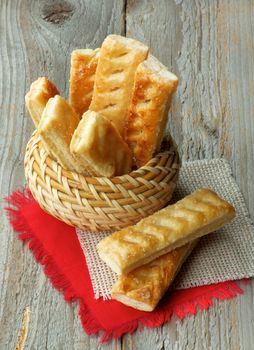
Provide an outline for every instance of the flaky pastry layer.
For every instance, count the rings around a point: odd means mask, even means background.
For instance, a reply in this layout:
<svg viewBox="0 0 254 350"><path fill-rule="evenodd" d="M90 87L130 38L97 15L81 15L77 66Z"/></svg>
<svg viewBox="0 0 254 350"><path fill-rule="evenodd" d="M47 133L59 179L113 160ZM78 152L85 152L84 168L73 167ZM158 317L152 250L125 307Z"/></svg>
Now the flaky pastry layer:
<svg viewBox="0 0 254 350"><path fill-rule="evenodd" d="M97 112L88 110L83 116L77 128L74 133L70 146L71 151L80 164L83 164L86 169L91 173L97 176L111 177L131 172L132 162L132 157L131 152L119 133L111 122Z"/></svg>
<svg viewBox="0 0 254 350"><path fill-rule="evenodd" d="M66 100L57 94L54 98L50 98L43 112L41 120L38 126L38 131L43 141L56 158L59 163L65 168L69 170L81 173L83 169L78 162L71 153L69 148L72 136L80 120L78 116Z"/></svg>
<svg viewBox="0 0 254 350"><path fill-rule="evenodd" d="M26 95L25 98L26 106L35 125L37 127L39 123L44 109L48 101L51 97L53 97L59 93L57 89L53 83L48 79L45 77L39 77L38 79L31 84L30 89Z"/></svg>

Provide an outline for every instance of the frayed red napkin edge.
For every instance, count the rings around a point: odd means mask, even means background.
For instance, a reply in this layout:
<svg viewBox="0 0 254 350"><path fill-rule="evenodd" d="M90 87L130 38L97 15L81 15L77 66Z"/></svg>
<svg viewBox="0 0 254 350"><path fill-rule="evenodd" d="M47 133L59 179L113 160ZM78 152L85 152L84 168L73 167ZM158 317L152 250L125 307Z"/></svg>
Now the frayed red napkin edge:
<svg viewBox="0 0 254 350"><path fill-rule="evenodd" d="M116 339L127 333L132 333L138 328L148 327L152 328L161 326L170 319L173 314L181 320L190 315L195 315L199 309L206 310L213 305L213 298L221 300L226 300L231 299L244 292L235 281L230 281L216 284L216 289L210 290L200 295L197 300L189 299L179 305L175 305L173 308L169 308L167 304L154 312L152 319L150 315L125 323L111 330L105 330L97 321L93 316L84 301L76 295L74 290L71 285L55 262L53 257L48 255L41 243L35 236L31 230L28 224L22 215L20 209L25 205L31 204L35 201L29 189L24 189L24 191L18 190L5 199L8 204L6 211L10 222L14 230L19 232L18 237L22 242L26 243L33 254L37 262L42 265L46 274L55 288L63 294L64 298L67 302L79 302L79 313L82 325L86 333L90 335L95 335L102 331L103 333L99 343L104 343L113 338ZM242 281L248 281L247 279Z"/></svg>

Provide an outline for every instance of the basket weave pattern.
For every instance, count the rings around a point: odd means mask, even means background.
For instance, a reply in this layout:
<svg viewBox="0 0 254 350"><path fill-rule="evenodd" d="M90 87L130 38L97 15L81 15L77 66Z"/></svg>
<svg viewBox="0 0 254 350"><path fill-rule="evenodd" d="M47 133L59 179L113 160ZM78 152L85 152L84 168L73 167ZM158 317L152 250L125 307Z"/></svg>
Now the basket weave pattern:
<svg viewBox="0 0 254 350"><path fill-rule="evenodd" d="M85 177L79 174L63 169L61 165L50 158L38 136L35 131L28 143L25 156L25 174L28 185L34 197L42 208L52 215L70 225L89 231L116 230L133 224L163 207L168 203L175 188L179 170L179 158L176 148L172 143L167 151L158 154L145 165L137 170L125 175L109 179L104 177Z"/></svg>

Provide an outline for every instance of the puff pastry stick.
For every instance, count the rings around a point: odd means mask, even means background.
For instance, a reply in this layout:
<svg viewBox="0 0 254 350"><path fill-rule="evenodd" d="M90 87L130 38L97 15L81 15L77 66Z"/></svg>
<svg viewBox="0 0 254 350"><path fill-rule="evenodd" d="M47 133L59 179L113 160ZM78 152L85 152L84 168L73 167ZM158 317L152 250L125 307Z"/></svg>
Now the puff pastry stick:
<svg viewBox="0 0 254 350"><path fill-rule="evenodd" d="M128 272L157 258L162 255L167 253L195 239L214 231L218 229L230 221L235 215L235 211L232 205L222 199L214 192L208 189L200 189L174 204L169 206L142 220L136 225L123 229L111 235L100 241L97 247L99 255L115 272L119 274Z"/></svg>
<svg viewBox="0 0 254 350"><path fill-rule="evenodd" d="M169 287L183 264L190 254L198 242L198 239L197 239L164 255L145 265L141 266L127 274L121 275L112 288L112 298L119 301L124 304L143 311L153 311L154 309Z"/></svg>
<svg viewBox="0 0 254 350"><path fill-rule="evenodd" d="M98 113L91 111L87 111L83 116L72 138L70 146L70 151L74 154L80 165L82 164L87 171L97 176L103 176L110 177L124 174L130 172L132 164L132 155L127 145L123 140L119 133L111 122Z"/></svg>
<svg viewBox="0 0 254 350"><path fill-rule="evenodd" d="M66 169L80 173L82 173L82 167L78 163L71 153L69 148L72 136L80 120L79 118L72 108L65 99L58 95L57 95L49 100L43 112L41 120L38 126L38 131L43 141L47 147L53 154L61 165Z"/></svg>
<svg viewBox="0 0 254 350"><path fill-rule="evenodd" d="M72 52L71 57L70 83L69 97L71 106L73 107L77 114L81 117L88 109L92 99L92 95L93 91L95 74L97 66L99 54L99 49L92 50L90 49L84 49L80 50L76 50Z"/></svg>
<svg viewBox="0 0 254 350"><path fill-rule="evenodd" d="M136 71L134 84L131 102L126 121L125 140L133 152L137 167L145 165L152 157L155 152L159 151L164 133L172 96L176 89L178 84L178 78L173 74L153 56L149 55L148 59L144 62L140 63Z"/></svg>
<svg viewBox="0 0 254 350"><path fill-rule="evenodd" d="M98 64L95 79L94 90L92 100L90 107L91 110L100 112L113 123L121 135L123 135L124 126L126 122L126 116L130 101L136 68L148 55L149 48L143 44L135 40L117 35L109 35L104 41L100 50Z"/></svg>
<svg viewBox="0 0 254 350"><path fill-rule="evenodd" d="M36 127L37 127L41 118L44 109L48 101L51 97L53 97L59 93L57 89L53 83L45 77L39 77L38 79L31 84L29 92L26 94L25 99L26 105L32 119Z"/></svg>

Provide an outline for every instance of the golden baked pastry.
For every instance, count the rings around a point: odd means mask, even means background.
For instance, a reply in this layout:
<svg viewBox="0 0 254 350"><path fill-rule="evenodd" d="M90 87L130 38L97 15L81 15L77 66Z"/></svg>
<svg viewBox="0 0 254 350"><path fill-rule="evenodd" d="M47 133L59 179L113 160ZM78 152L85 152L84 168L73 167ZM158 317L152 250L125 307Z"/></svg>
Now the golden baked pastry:
<svg viewBox="0 0 254 350"><path fill-rule="evenodd" d="M193 240L216 230L228 223L235 215L235 211L232 205L221 198L214 192L208 189L200 189L176 203L165 208L148 217L141 220L138 224L121 230L111 235L100 241L97 247L99 255L117 274L126 273L155 259L162 255L167 253Z"/></svg>
<svg viewBox="0 0 254 350"><path fill-rule="evenodd" d="M90 110L83 114L83 116L72 138L70 146L70 150L74 154L80 165L84 166L84 169L93 175L109 177L120 175L130 172L132 164L132 157L131 152L119 133L111 122L98 113Z"/></svg>
<svg viewBox="0 0 254 350"><path fill-rule="evenodd" d="M80 173L82 172L82 167L78 163L71 153L69 148L72 136L80 120L78 116L72 108L63 97L56 95L54 98L50 98L43 112L42 117L38 126L38 131L43 141L47 147L53 154L61 165L66 169Z"/></svg>
<svg viewBox="0 0 254 350"><path fill-rule="evenodd" d="M92 98L94 83L95 74L97 66L99 54L99 49L92 50L90 49L82 49L80 50L76 50L72 52L71 57L70 83L70 89L69 93L70 99L70 103L76 112L80 117L87 111L91 102Z"/></svg>
<svg viewBox="0 0 254 350"><path fill-rule="evenodd" d="M42 114L43 111L48 101L51 97L53 97L59 93L57 89L53 83L45 77L39 77L38 79L31 84L30 89L26 95L25 98L26 105L32 119L36 127L37 127L41 118Z"/></svg>
<svg viewBox="0 0 254 350"><path fill-rule="evenodd" d="M100 50L97 69L95 77L94 90L92 100L90 107L91 110L100 112L113 123L121 135L123 135L124 127L126 120L126 115L130 102L135 72L137 67L148 55L149 48L143 44L135 40L117 35L109 35L104 41Z"/></svg>
<svg viewBox="0 0 254 350"><path fill-rule="evenodd" d="M172 283L175 277L183 264L196 245L199 239L197 239L166 254L165 254L145 265L141 266L134 270L126 274L121 275L112 288L112 298L119 301L124 304L143 311L153 311L164 294Z"/></svg>
<svg viewBox="0 0 254 350"><path fill-rule="evenodd" d="M136 71L132 96L130 107L127 117L127 122L125 132L125 140L133 152L137 167L145 165L153 156L155 152L160 150L160 148L165 129L172 96L176 89L178 84L178 78L173 74L153 56L149 55L148 59L140 63Z"/></svg>

